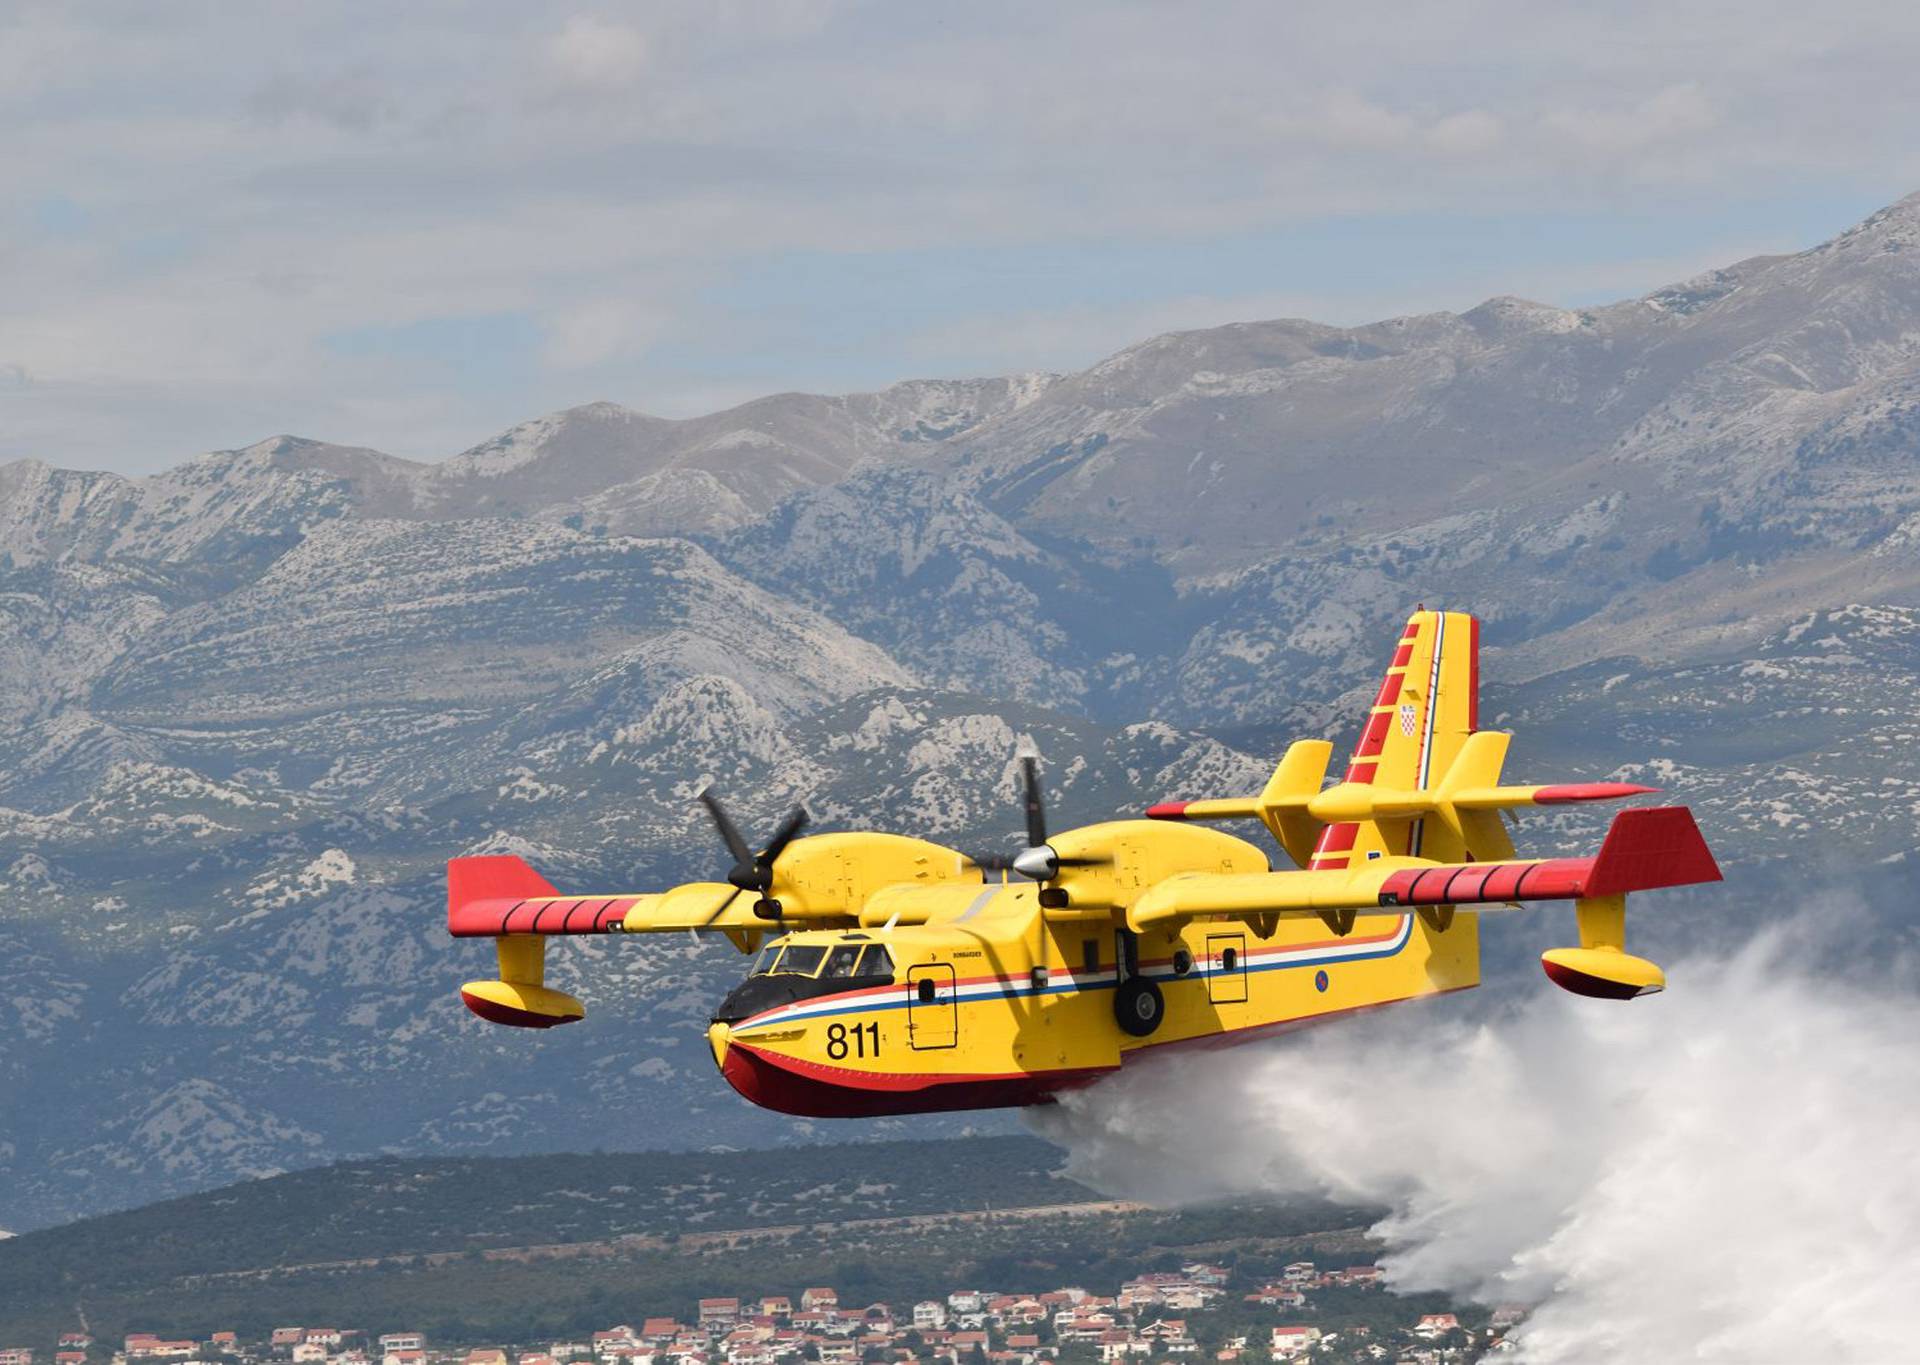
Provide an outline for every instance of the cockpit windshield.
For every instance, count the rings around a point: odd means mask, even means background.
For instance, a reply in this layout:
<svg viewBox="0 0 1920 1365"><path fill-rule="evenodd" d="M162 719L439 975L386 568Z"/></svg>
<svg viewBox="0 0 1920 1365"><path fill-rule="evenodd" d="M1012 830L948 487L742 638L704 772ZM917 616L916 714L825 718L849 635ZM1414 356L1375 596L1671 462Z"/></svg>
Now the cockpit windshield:
<svg viewBox="0 0 1920 1365"><path fill-rule="evenodd" d="M772 970L778 974L789 974L811 977L816 976L827 950L823 945L810 945L789 944Z"/></svg>
<svg viewBox="0 0 1920 1365"><path fill-rule="evenodd" d="M779 941L766 945L757 957L748 976L793 975L831 979L874 976L892 976L893 964L886 948L878 944L843 943L830 947L815 944L799 945Z"/></svg>
<svg viewBox="0 0 1920 1365"><path fill-rule="evenodd" d="M782 1005L849 992L872 991L894 981L894 965L888 948L857 933L809 943L796 943L786 935L767 945L756 958L752 972L729 993L713 1015L716 1022L733 1023Z"/></svg>

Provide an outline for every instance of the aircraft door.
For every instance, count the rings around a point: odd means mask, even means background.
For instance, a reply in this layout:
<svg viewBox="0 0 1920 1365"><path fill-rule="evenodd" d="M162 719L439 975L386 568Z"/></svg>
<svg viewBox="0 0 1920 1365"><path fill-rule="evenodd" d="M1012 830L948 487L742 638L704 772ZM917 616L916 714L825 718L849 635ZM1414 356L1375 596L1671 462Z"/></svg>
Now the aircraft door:
<svg viewBox="0 0 1920 1365"><path fill-rule="evenodd" d="M1206 964L1209 998L1212 1003L1239 1003L1248 1000L1245 957L1246 945L1244 933L1208 934L1206 941Z"/></svg>
<svg viewBox="0 0 1920 1365"><path fill-rule="evenodd" d="M957 1011L954 968L946 963L912 965L908 971L908 1033L911 1047L917 1050L951 1048L957 1046Z"/></svg>

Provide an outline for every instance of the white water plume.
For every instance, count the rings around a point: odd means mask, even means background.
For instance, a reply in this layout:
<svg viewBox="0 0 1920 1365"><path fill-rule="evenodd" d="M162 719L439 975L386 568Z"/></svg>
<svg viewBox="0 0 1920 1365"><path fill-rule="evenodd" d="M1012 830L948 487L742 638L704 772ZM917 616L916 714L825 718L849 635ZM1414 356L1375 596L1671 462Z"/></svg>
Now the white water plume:
<svg viewBox="0 0 1920 1365"><path fill-rule="evenodd" d="M1874 941L1869 928L1840 914L1763 931L1733 957L1675 964L1666 994L1625 1004L1582 1000L1548 989L1472 1023L1417 1004L1255 1046L1148 1060L1036 1117L1036 1127L1069 1149L1069 1174L1099 1188L1168 1206L1247 1193L1319 1195L1392 1210L1375 1227L1390 1285L1537 1305L1514 1335L1523 1361L1887 1362L1920 1359L1920 995L1884 980L1872 987L1805 966L1818 943Z"/></svg>

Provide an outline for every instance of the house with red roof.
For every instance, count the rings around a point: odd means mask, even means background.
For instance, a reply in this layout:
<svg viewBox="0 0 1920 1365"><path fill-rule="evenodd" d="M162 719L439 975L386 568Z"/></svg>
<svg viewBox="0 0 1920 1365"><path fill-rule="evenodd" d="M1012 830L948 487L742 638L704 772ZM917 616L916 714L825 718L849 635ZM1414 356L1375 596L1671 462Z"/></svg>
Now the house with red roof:
<svg viewBox="0 0 1920 1365"><path fill-rule="evenodd" d="M1456 1315L1449 1313L1423 1315L1413 1329L1414 1334L1429 1339L1435 1338L1461 1329Z"/></svg>

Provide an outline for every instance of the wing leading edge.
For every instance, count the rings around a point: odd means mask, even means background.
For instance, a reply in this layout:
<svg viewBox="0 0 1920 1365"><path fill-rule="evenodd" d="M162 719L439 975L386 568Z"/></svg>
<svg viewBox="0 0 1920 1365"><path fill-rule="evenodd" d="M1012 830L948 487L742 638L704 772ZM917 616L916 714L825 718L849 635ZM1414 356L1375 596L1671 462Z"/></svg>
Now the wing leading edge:
<svg viewBox="0 0 1920 1365"><path fill-rule="evenodd" d="M1377 857L1350 869L1225 875L1189 874L1170 878L1144 893L1129 909L1128 922L1137 931L1160 923L1201 916L1264 918L1448 905L1467 906L1562 899L1594 900L1643 890L1721 880L1721 873L1689 809L1677 806L1627 810L1616 815L1599 852L1591 857L1473 863L1436 863L1408 857Z"/></svg>

